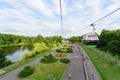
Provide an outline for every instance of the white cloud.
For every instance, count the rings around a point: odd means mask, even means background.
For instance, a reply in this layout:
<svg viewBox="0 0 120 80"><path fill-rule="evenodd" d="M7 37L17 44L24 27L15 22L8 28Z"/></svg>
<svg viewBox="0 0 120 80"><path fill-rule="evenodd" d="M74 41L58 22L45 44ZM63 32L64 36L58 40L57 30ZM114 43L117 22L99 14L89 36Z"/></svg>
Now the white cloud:
<svg viewBox="0 0 120 80"><path fill-rule="evenodd" d="M2 9L0 6L0 32L7 33L17 34L22 35L30 35L35 36L33 35L41 34L45 36L54 35L60 35L61 33L60 17L59 0L19 0L21 1L15 0L0 0L0 1L5 2L12 6L13 8L2 7ZM62 0L63 17L64 23L64 35L66 36L77 35L81 35L85 33L93 31L92 30L92 28L90 27L84 30L80 30L82 29L91 23L97 20L106 15L112 11L120 7L119 3L120 1L118 0L109 0L113 3L109 3L107 0L66 0ZM96 24L96 32L99 33L100 33L102 29L119 29L120 27L119 22L120 18L120 11L118 11L105 19L97 23ZM75 34L70 34L73 33L76 32Z"/></svg>

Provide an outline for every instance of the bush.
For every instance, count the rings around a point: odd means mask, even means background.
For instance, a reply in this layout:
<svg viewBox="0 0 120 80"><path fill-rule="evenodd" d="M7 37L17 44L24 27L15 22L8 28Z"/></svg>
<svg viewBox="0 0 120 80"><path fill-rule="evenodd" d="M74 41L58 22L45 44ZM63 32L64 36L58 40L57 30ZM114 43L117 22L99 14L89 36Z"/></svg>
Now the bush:
<svg viewBox="0 0 120 80"><path fill-rule="evenodd" d="M72 53L73 52L72 48L59 48L61 49L56 49L57 52L68 53Z"/></svg>
<svg viewBox="0 0 120 80"><path fill-rule="evenodd" d="M22 54L22 58L20 59L26 59L30 58L34 56L32 52L25 52Z"/></svg>
<svg viewBox="0 0 120 80"><path fill-rule="evenodd" d="M25 66L23 70L19 72L18 77L19 77L23 78L33 74L34 70L34 68L30 66Z"/></svg>
<svg viewBox="0 0 120 80"><path fill-rule="evenodd" d="M62 47L69 48L69 45L66 44Z"/></svg>
<svg viewBox="0 0 120 80"><path fill-rule="evenodd" d="M60 62L68 64L66 63L70 63L70 60L66 58L62 58L61 60L60 58Z"/></svg>
<svg viewBox="0 0 120 80"><path fill-rule="evenodd" d="M102 30L102 31L99 37L99 43L98 48L102 49L102 50L111 52L113 55L116 53L120 55L120 49L119 51L120 47L120 29L116 30L111 30L113 31L109 30Z"/></svg>
<svg viewBox="0 0 120 80"><path fill-rule="evenodd" d="M35 43L34 46L34 51L37 53L39 53L49 49L45 43L43 42L39 43Z"/></svg>
<svg viewBox="0 0 120 80"><path fill-rule="evenodd" d="M107 47L110 52L114 53L118 53L120 56L119 52L120 54L120 41L114 40L109 42Z"/></svg>
<svg viewBox="0 0 120 80"><path fill-rule="evenodd" d="M41 63L53 63L57 61L57 57L56 59L52 54L48 54L50 55L45 56L41 59Z"/></svg>
<svg viewBox="0 0 120 80"><path fill-rule="evenodd" d="M5 59L4 66L7 66L14 63L12 61L7 59L6 61Z"/></svg>
<svg viewBox="0 0 120 80"><path fill-rule="evenodd" d="M59 48L61 49L56 49L57 52L61 52L66 53L67 52L66 48Z"/></svg>
<svg viewBox="0 0 120 80"><path fill-rule="evenodd" d="M70 53L74 52L73 51L72 48L67 48L67 52Z"/></svg>

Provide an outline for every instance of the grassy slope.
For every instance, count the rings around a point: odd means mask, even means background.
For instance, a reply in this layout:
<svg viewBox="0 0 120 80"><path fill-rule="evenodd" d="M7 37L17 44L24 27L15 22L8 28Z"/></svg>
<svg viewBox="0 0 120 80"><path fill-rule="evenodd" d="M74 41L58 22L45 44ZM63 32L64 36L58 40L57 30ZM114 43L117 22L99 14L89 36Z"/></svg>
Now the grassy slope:
<svg viewBox="0 0 120 80"><path fill-rule="evenodd" d="M19 67L32 61L40 57L45 55L51 51L44 51L46 52L41 52L43 53L39 54L35 57L25 60L24 59L15 63L4 68L3 69L7 72L5 74L9 72L14 70Z"/></svg>
<svg viewBox="0 0 120 80"><path fill-rule="evenodd" d="M120 69L117 65L116 67L116 64L113 63L104 57L98 54L100 53L96 51L91 48L87 47L82 45L83 48L87 53L91 59L97 69L100 74L102 78L102 80L120 80Z"/></svg>
<svg viewBox="0 0 120 80"><path fill-rule="evenodd" d="M49 75L53 75L55 78L55 80L61 80L62 77L66 68L67 68L67 64L61 63L60 61L56 61L58 62L48 64L44 64L40 63L39 64L35 66L35 73L34 71L33 75L30 76L25 79L22 80L29 80L27 79L34 80L46 80L46 77Z"/></svg>

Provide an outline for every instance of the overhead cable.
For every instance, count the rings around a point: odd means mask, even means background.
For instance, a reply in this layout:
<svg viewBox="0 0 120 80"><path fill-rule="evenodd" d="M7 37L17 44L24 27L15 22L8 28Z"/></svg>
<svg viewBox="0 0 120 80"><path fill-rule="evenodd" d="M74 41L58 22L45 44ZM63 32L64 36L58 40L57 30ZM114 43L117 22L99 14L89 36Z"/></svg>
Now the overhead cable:
<svg viewBox="0 0 120 80"><path fill-rule="evenodd" d="M115 10L101 18L97 20L89 25L88 25L80 30L76 32L70 33L73 34L78 33L79 32L85 29L86 29L96 23L100 21L114 13L118 11L119 9L120 11L120 8L119 8Z"/></svg>
<svg viewBox="0 0 120 80"><path fill-rule="evenodd" d="M61 0L59 0L60 11L61 21L61 27L62 31L61 29L62 33L61 31L63 37L63 20L62 9L62 5Z"/></svg>

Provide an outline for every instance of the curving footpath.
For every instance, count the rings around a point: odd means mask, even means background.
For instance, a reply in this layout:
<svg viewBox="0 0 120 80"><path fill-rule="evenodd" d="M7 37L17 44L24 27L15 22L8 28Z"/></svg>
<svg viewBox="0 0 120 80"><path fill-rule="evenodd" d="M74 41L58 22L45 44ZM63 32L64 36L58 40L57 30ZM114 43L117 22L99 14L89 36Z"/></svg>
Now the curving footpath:
<svg viewBox="0 0 120 80"><path fill-rule="evenodd" d="M30 62L31 63L26 64L23 66L16 69L15 70L8 73L4 75L0 78L0 80L20 80L22 79L17 76L20 71L23 70L24 66L31 65L29 66L33 66L39 63L41 58L43 57L41 57L37 59ZM51 54L55 54L57 52L53 51L52 50Z"/></svg>

